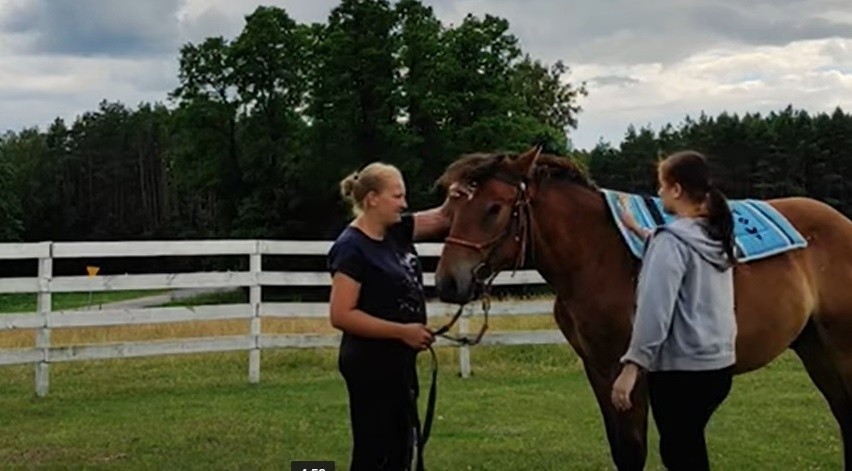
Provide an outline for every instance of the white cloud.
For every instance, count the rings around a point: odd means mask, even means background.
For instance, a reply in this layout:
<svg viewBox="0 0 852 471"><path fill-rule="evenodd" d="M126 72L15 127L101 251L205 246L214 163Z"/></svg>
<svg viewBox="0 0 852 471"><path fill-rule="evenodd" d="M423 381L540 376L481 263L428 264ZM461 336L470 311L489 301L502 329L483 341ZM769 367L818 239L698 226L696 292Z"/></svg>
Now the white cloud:
<svg viewBox="0 0 852 471"><path fill-rule="evenodd" d="M732 0L684 0L674 4L667 0L610 3L587 0L556 2L549 0L424 0L445 24L460 22L469 11L480 16L487 12L508 19L524 50L545 61L563 60L571 69L570 82L588 81L589 97L582 98L578 129L571 133L576 146L588 149L601 137L616 144L630 124L659 126L702 113L773 111L791 105L813 112L826 111L852 103L852 19L847 0L756 0L747 4ZM90 30L69 26L62 35L50 28L67 23L53 0L1 0L0 13L0 130L47 124L57 116L72 120L77 114L96 109L99 100L121 101L133 107L140 101L163 101L177 83L178 45L218 35L233 39L243 27L245 17L260 5L282 6L298 22L324 22L338 0L148 0L125 7L112 0L84 0L81 4L94 13L87 24L113 38L129 38L129 42L104 47ZM76 40L73 50L57 46L56 37ZM51 44L38 55L27 55L24 51ZM86 54L87 44L99 54Z"/></svg>
<svg viewBox="0 0 852 471"><path fill-rule="evenodd" d="M244 24L244 17L252 12L259 6L277 6L285 9L291 17L297 21L305 23L318 22L325 22L330 10L339 3L332 0L272 0L263 2L255 0L184 0L184 6L178 13L181 23L181 37L183 41L190 41L197 42L207 37L221 35L227 38L235 37L241 30Z"/></svg>
<svg viewBox="0 0 852 471"><path fill-rule="evenodd" d="M576 67L573 75L579 80L591 80L599 76L629 77L634 80L608 85L590 85L590 96L582 102L584 109L574 140L578 148L592 147L602 134L609 142L618 143L631 122L636 126L651 125L655 130L667 123L678 125L686 115L696 118L702 111L712 116L724 111L741 114L749 112L769 112L782 109L788 105L813 112L830 112L836 107L852 104L852 39L826 39L795 42L783 47L775 46L712 50L695 54L681 62L667 66L658 63L616 67L589 64Z"/></svg>
<svg viewBox="0 0 852 471"><path fill-rule="evenodd" d="M177 63L169 58L78 58L58 55L54 56L19 56L7 55L0 58L5 65L0 70L0 130L19 130L25 127L38 126L42 128L59 116L70 122L83 113L96 110L100 100L120 101L133 108L141 102L165 102L167 93L177 84Z"/></svg>
<svg viewBox="0 0 852 471"><path fill-rule="evenodd" d="M647 0L640 2L602 2L595 0L573 0L569 3L546 0L430 0L441 19L458 23L470 11L480 16L489 13L509 19L514 33L522 40L524 47L533 50L536 55L550 61L563 58L567 63L634 64L652 62L673 63L706 49L731 45L784 45L794 41L838 36L852 38L852 22L848 17L848 2L841 0L754 0L747 2L728 0Z"/></svg>
<svg viewBox="0 0 852 471"><path fill-rule="evenodd" d="M19 51L34 54L50 54L59 53L78 56L98 55L103 56L146 56L172 50L177 46L177 19L176 14L180 0L146 0L142 2L117 2L113 0L16 0L0 12L0 32L24 35L28 39Z"/></svg>

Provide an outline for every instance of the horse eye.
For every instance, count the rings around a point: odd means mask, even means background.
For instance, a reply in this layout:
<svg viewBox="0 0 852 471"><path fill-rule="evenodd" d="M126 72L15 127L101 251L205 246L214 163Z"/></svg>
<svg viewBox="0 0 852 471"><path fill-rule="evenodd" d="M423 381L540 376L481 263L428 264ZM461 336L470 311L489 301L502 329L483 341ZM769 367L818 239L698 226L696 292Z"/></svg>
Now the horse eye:
<svg viewBox="0 0 852 471"><path fill-rule="evenodd" d="M499 212L501 208L500 205L495 203L496 204L492 204L488 207L487 214L490 216L496 216Z"/></svg>

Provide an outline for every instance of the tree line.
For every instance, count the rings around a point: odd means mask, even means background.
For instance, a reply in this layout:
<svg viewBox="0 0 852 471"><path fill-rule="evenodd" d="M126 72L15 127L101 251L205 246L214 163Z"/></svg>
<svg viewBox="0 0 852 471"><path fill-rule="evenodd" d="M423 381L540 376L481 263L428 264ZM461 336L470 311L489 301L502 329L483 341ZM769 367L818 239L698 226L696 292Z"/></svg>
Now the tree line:
<svg viewBox="0 0 852 471"><path fill-rule="evenodd" d="M544 64L523 51L504 18L467 16L458 26L443 25L421 1L343 0L322 24L299 24L279 7L260 7L246 17L243 31L235 38L212 37L180 48L178 86L166 97L172 105L143 103L134 110L121 103L105 101L70 124L58 118L44 131L34 128L5 133L0 144L0 236L4 240L80 240L259 237L300 239L332 237L348 216L339 196L338 182L346 174L373 160L383 160L399 166L407 177L412 208L440 202L432 183L451 160L468 149L517 149L539 141L562 153L569 148L565 130L576 125L577 99L586 89L563 82L568 69L563 63Z"/></svg>
<svg viewBox="0 0 852 471"><path fill-rule="evenodd" d="M343 175L377 159L398 165L406 176L410 205L415 208L438 204L443 197L431 187L436 177L458 154L476 151L518 151L542 143L548 151L581 161L601 186L641 192L654 192L654 162L663 153L687 147L705 151L718 164L719 178L729 196L769 197L796 193L815 196L848 213L852 131L852 118L841 110L816 116L789 108L764 116L758 114L707 116L654 130L629 128L619 147L603 142L589 152L572 150L568 134L577 124L586 85L568 82L569 69L563 62L545 63L524 51L505 18L468 15L459 25L445 25L420 0L342 0L324 23L300 24L278 7L260 7L246 17L243 30L235 38L213 37L180 48L178 84L161 103L140 103L136 108L106 100L69 123L58 118L44 130L35 127L6 132L0 139L0 241L232 238L331 239L349 218L336 186Z"/></svg>
<svg viewBox="0 0 852 471"><path fill-rule="evenodd" d="M671 152L689 148L699 150L708 156L715 182L730 198L752 198L765 199L788 196L809 196L826 202L848 216L852 215L852 116L838 107L832 112L810 113L790 107L765 114L747 113L743 115L724 113L714 117L703 114L696 119L688 117L678 126L667 124L657 131L647 127L639 129L629 127L618 149L604 142L582 155L598 185L644 193L654 192L656 187L655 165L659 158Z"/></svg>

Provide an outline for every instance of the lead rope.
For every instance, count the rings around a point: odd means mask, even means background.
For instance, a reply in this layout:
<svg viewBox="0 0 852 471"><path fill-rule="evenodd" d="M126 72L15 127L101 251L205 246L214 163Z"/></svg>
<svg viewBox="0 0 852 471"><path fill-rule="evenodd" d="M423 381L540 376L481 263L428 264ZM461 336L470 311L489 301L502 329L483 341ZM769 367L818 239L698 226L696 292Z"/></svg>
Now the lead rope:
<svg viewBox="0 0 852 471"><path fill-rule="evenodd" d="M428 348L431 358L431 384L429 392L422 430L419 428L419 424L415 424L416 438L416 462L415 471L424 471L423 457L425 446L430 436L434 415L436 401L438 364L435 352L431 345ZM416 410L416 401L414 405Z"/></svg>
<svg viewBox="0 0 852 471"><path fill-rule="evenodd" d="M431 344L428 348L431 359L431 382L422 429L416 423L416 460L415 471L424 471L423 460L423 453L431 433L431 429L434 418L434 412L436 403L438 363L436 354ZM434 335L443 337L463 345L472 346L479 343L488 327L488 312L490 308L490 300L489 289L494 277L492 276L487 283L483 293L482 303L484 315L484 324L475 338L450 336L446 333L461 315L464 306L460 306L450 322L435 331ZM414 404L416 417L416 409L417 405L415 400Z"/></svg>
<svg viewBox="0 0 852 471"><path fill-rule="evenodd" d="M415 471L424 471L423 454L431 433L437 394L437 382L438 364L436 354L431 344L428 348L431 359L431 382L422 430L418 424L415 425L416 445L416 463L414 467ZM480 343L488 326L488 316L491 305L490 289L497 272L491 274L483 285L482 306L484 318L482 327L475 338L456 336L452 336L447 333L461 316L465 305L460 305L456 312L448 323L432 332L434 336L440 336L461 345L472 346ZM529 213L529 200L526 194L526 186L522 183L520 190L524 196L523 200L519 199L516 205L518 228L516 239L521 245L512 274L524 264L528 240L531 235L531 217ZM413 401L415 417L417 417L417 403Z"/></svg>

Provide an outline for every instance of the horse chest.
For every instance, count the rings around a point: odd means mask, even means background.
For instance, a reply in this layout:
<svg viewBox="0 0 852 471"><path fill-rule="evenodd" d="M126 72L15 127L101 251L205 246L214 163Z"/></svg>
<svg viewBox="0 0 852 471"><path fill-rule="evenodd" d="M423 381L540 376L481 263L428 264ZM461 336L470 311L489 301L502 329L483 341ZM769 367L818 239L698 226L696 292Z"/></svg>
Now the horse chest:
<svg viewBox="0 0 852 471"><path fill-rule="evenodd" d="M567 340L579 355L587 360L608 358L619 354L620 350L626 347L626 342L629 336L629 323L624 326L620 325L625 323L615 322L616 318L611 312L607 313L566 306L560 309L557 305L556 314L556 321Z"/></svg>

